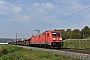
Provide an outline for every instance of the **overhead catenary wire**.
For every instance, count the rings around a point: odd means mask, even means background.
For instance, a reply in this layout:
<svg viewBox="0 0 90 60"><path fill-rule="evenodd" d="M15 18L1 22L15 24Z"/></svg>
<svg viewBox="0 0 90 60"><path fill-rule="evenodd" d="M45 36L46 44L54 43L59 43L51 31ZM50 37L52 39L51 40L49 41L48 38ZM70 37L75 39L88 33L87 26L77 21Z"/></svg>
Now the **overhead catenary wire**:
<svg viewBox="0 0 90 60"><path fill-rule="evenodd" d="M81 12L86 10L90 8L90 6L86 8L85 8L74 13L67 16L63 18L61 18L61 19L54 22L47 24L49 25L44 26L41 28L38 29L44 29L44 28L56 23L60 21L70 17ZM84 20L81 20L71 23L63 25L62 27L68 25L70 25L74 23L77 23ZM83 6L80 6L76 8L71 11L74 11L79 8ZM90 2L86 2L86 3L82 5L85 5L89 3L90 3Z"/></svg>
<svg viewBox="0 0 90 60"><path fill-rule="evenodd" d="M77 7L71 11L74 11L83 6L78 6L80 7ZM84 3L86 4L82 4L85 5L89 3L89 2Z"/></svg>
<svg viewBox="0 0 90 60"><path fill-rule="evenodd" d="M90 6L86 8L78 11L65 17L61 19L51 23L47 25L42 27L41 29L42 29L46 27L56 23L60 21L70 17L76 14L86 10L90 8Z"/></svg>
<svg viewBox="0 0 90 60"><path fill-rule="evenodd" d="M74 24L80 22L90 19L90 18L86 18L85 20L81 19L83 20L76 21L68 24L66 24L60 27L64 27L65 26Z"/></svg>

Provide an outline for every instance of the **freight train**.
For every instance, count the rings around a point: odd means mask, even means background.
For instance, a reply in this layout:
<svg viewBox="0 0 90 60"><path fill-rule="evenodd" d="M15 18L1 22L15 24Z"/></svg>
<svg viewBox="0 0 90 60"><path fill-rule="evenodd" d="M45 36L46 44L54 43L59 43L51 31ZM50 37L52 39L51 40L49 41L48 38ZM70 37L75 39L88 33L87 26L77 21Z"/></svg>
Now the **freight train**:
<svg viewBox="0 0 90 60"><path fill-rule="evenodd" d="M52 47L56 47L60 48L63 44L62 36L61 35L60 31L54 30L48 30L50 31L45 31L44 33L34 36L33 36L28 39L23 40L19 40L15 42L11 42L14 44L23 45L28 45L33 46L44 47L42 48L46 47L44 48Z"/></svg>

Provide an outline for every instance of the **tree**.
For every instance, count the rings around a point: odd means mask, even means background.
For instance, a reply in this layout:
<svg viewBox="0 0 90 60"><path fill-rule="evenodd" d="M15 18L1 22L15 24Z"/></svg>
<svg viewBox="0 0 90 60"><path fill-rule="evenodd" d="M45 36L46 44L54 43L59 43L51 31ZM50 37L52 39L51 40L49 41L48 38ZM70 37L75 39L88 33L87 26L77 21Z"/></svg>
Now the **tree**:
<svg viewBox="0 0 90 60"><path fill-rule="evenodd" d="M61 34L64 41L67 37L66 34L66 32L64 29L60 29Z"/></svg>
<svg viewBox="0 0 90 60"><path fill-rule="evenodd" d="M82 38L88 38L90 35L90 28L87 26L86 26L81 30Z"/></svg>
<svg viewBox="0 0 90 60"><path fill-rule="evenodd" d="M66 31L63 29L60 30L60 31L62 35L63 39L79 39L86 38L90 37L90 28L87 26L86 26L81 30L77 29L71 30L72 29L67 29Z"/></svg>
<svg viewBox="0 0 90 60"><path fill-rule="evenodd" d="M71 39L71 31L72 33L71 29L67 29L66 31L67 39Z"/></svg>
<svg viewBox="0 0 90 60"><path fill-rule="evenodd" d="M82 36L80 30L78 29L74 29L71 33L71 38L74 39L81 39Z"/></svg>

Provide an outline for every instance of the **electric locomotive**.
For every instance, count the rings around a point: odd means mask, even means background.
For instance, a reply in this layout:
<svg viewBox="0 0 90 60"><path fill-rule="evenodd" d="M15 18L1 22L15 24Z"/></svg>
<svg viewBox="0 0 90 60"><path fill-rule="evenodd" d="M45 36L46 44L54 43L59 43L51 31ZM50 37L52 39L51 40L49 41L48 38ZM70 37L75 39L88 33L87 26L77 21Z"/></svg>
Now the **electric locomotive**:
<svg viewBox="0 0 90 60"><path fill-rule="evenodd" d="M46 48L51 47L59 47L60 48L63 44L62 37L60 31L54 30L49 30L51 31L46 31L43 33L36 36L32 36L30 40L30 44L31 46L35 46L46 47Z"/></svg>

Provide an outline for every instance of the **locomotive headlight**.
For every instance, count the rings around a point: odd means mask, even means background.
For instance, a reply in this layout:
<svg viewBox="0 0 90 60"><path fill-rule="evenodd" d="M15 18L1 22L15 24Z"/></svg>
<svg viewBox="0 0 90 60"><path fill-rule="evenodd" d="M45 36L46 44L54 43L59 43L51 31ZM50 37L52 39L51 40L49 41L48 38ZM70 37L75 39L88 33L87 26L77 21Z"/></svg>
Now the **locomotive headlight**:
<svg viewBox="0 0 90 60"><path fill-rule="evenodd" d="M62 38L58 38L61 40L62 40Z"/></svg>
<svg viewBox="0 0 90 60"><path fill-rule="evenodd" d="M53 40L56 40L56 38L53 38Z"/></svg>

